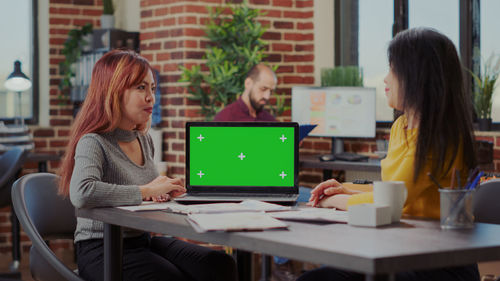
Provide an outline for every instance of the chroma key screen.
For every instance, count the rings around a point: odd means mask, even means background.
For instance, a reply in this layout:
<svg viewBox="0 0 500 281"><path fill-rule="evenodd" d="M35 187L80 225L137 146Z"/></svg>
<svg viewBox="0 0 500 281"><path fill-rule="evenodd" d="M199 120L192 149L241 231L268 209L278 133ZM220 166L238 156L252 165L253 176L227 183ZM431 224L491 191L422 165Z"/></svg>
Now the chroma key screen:
<svg viewBox="0 0 500 281"><path fill-rule="evenodd" d="M188 126L189 145L189 171L190 185L198 186L294 186L295 136L294 127L234 127Z"/></svg>

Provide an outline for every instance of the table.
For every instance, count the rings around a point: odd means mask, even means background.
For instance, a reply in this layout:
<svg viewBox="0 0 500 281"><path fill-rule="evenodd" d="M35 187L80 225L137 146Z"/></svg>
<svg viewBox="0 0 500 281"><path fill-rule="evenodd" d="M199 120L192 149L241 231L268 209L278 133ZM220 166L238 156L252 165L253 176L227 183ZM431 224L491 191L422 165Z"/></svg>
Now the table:
<svg viewBox="0 0 500 281"><path fill-rule="evenodd" d="M48 171L47 166L47 162L50 161L55 161L60 160L62 156L58 154L41 153L33 152L29 152L26 157L25 162L37 162L38 164L38 171L41 172L46 172Z"/></svg>
<svg viewBox="0 0 500 281"><path fill-rule="evenodd" d="M132 212L114 208L77 209L77 216L104 221L105 280L121 280L122 227L127 227L228 246L249 251L281 256L335 267L341 269L354 271L366 274L366 280L390 280L396 272L470 264L482 261L500 260L500 225L476 223L474 229L456 230L440 230L439 221L428 220L403 219L401 223L378 228L353 227L346 224L330 224L324 225L289 222L289 230L278 230L258 232L222 232L196 233L186 221L184 215L168 213L160 211Z"/></svg>
<svg viewBox="0 0 500 281"><path fill-rule="evenodd" d="M320 154L314 155L299 155L299 163L301 168L312 168L323 169L323 180L326 180L332 178L332 170L343 170L358 171L378 173L380 175L381 168L380 163L380 159L375 159L371 158L366 161L356 161L352 162L348 161L319 161Z"/></svg>

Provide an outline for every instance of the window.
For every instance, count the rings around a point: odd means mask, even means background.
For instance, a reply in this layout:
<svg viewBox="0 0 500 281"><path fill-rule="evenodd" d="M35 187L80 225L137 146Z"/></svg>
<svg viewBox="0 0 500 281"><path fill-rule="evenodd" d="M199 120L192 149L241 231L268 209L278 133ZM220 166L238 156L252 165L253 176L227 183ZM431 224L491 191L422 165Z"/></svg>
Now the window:
<svg viewBox="0 0 500 281"><path fill-rule="evenodd" d="M10 123L15 118L20 116L18 94L10 92L5 88L4 84L9 74L12 73L14 66L14 61L19 60L24 74L28 76L32 82L32 88L21 93L21 114L29 124L37 121L38 97L37 51L36 28L37 14L36 10L37 0L19 0L17 1L0 1L0 26L2 26L2 44L0 44L0 84L0 120Z"/></svg>
<svg viewBox="0 0 500 281"><path fill-rule="evenodd" d="M376 88L376 121L393 121L393 111L387 104L385 93L385 85L383 80L389 69L388 65L387 52L388 44L392 37L392 32L394 4L394 0L359 0L359 64L362 68L364 77L364 86Z"/></svg>
<svg viewBox="0 0 500 281"><path fill-rule="evenodd" d="M496 0L482 0L480 3L480 10L481 18L480 23L481 29L480 34L481 63L481 70L484 70L484 62L493 54L500 57L500 37L498 34L498 27L500 27L500 17L498 17L498 11L500 11L500 1ZM500 122L500 82L497 80L497 87L493 95L492 118L493 122Z"/></svg>

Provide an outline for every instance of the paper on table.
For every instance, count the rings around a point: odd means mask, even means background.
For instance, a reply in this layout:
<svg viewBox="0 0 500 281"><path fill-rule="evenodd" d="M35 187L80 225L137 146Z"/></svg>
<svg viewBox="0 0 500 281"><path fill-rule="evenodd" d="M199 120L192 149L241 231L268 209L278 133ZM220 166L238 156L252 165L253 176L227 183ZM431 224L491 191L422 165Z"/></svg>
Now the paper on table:
<svg viewBox="0 0 500 281"><path fill-rule="evenodd" d="M220 203L200 204L186 205L180 204L174 201L159 203L148 201L144 201L141 205L135 206L121 206L117 208L132 211L165 210L176 213L188 214L201 213L212 213L235 212L260 212L283 211L290 210L290 207L254 200L245 200L239 203Z"/></svg>
<svg viewBox="0 0 500 281"><path fill-rule="evenodd" d="M198 233L210 231L231 231L254 230L274 229L287 228L285 223L273 218L267 214L262 212L240 212L236 213L201 214L189 214L187 220Z"/></svg>
<svg viewBox="0 0 500 281"><path fill-rule="evenodd" d="M273 213L269 215L275 218L285 220L317 222L332 222L347 223L348 216L346 211L341 211L332 209L324 208L302 207L297 209L289 211Z"/></svg>

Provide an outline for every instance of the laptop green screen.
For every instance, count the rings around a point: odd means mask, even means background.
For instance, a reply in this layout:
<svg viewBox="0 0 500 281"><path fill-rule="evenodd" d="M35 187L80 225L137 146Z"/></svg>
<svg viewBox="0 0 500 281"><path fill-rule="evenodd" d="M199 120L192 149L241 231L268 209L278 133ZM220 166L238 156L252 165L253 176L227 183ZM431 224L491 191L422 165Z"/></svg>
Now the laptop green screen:
<svg viewBox="0 0 500 281"><path fill-rule="evenodd" d="M189 137L187 162L189 186L268 186L287 187L294 186L295 178L295 128L291 126L276 127L228 126L189 126L187 137Z"/></svg>

